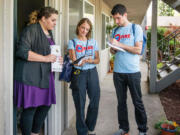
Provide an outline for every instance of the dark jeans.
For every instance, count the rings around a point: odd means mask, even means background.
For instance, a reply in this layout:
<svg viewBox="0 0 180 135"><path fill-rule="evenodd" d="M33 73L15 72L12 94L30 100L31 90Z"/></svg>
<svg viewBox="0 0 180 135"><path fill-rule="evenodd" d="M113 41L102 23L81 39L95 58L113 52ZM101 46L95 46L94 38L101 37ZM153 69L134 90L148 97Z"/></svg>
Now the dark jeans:
<svg viewBox="0 0 180 135"><path fill-rule="evenodd" d="M136 122L138 126L138 130L142 132L146 132L147 130L147 117L143 103L142 99L141 88L141 84L140 86L141 80L141 73L139 72L135 73L114 73L113 77L114 83L116 90L117 97L118 101L118 116L119 128L122 129L127 132L129 131L128 113L127 104L127 87L129 87L130 92L131 96L135 109L135 114Z"/></svg>
<svg viewBox="0 0 180 135"><path fill-rule="evenodd" d="M42 106L38 107L35 107L24 109L23 108L23 112L21 114L20 124L22 133L22 135L30 135L32 133L37 133L35 134L39 133L42 126L49 110L50 108L50 106Z"/></svg>
<svg viewBox="0 0 180 135"><path fill-rule="evenodd" d="M71 83L72 93L73 98L76 110L76 126L77 134L80 135L87 135L88 131L93 131L95 127L97 119L98 113L99 104L100 94L100 89L98 75L96 68L88 70L84 71L83 71L78 75L73 75ZM90 100L87 112L86 119L85 118L85 109L86 95L86 91Z"/></svg>

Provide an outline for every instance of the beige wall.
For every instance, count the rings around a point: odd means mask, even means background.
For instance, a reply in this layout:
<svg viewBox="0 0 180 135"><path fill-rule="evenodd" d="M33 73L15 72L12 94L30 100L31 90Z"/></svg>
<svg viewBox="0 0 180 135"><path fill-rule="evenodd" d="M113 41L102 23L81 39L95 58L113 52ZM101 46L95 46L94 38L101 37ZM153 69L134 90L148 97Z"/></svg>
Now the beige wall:
<svg viewBox="0 0 180 135"><path fill-rule="evenodd" d="M100 82L102 82L104 78L107 74L109 70L109 58L110 60L109 49L107 48L105 49L100 51L100 63L99 74ZM106 3L102 2L101 3L101 12L99 18L102 19L102 13L106 14L107 16L111 16L111 10ZM102 35L102 20L100 20L101 24L100 28L99 32L100 31L98 35ZM96 37L99 38L101 41L101 36Z"/></svg>
<svg viewBox="0 0 180 135"><path fill-rule="evenodd" d="M109 16L111 16L111 9L107 4L103 2L102 5L102 12Z"/></svg>

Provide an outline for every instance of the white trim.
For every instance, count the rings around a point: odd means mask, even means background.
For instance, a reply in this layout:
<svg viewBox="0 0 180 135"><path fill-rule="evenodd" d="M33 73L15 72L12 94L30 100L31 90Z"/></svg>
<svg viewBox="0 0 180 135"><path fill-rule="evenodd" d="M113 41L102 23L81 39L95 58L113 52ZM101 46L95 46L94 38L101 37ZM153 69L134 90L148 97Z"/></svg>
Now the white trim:
<svg viewBox="0 0 180 135"><path fill-rule="evenodd" d="M65 111L64 106L64 90L61 83L58 78L59 77L59 73L55 73L55 82L56 100L56 105L52 105L48 115L48 120L47 127L48 135L58 135L63 132L61 131L64 130L64 118L63 116ZM53 32L56 44L61 46L63 45L61 33L62 33L62 24L63 18L62 16L63 0L53 0L49 1L49 6L53 7L57 10L59 11L58 17L57 24Z"/></svg>
<svg viewBox="0 0 180 135"><path fill-rule="evenodd" d="M108 14L103 11L100 13L103 14L108 17L110 17Z"/></svg>
<svg viewBox="0 0 180 135"><path fill-rule="evenodd" d="M108 25L106 23L107 22L107 18L109 18L109 24L110 24L110 16L103 12L101 12L101 19L103 14L105 16L105 48L103 49L101 45L101 49L102 51L105 50L107 47L106 47L107 42L106 42L106 26ZM102 40L102 35L101 35L101 40ZM102 21L104 21L102 20ZM103 34L103 33L102 33Z"/></svg>
<svg viewBox="0 0 180 135"><path fill-rule="evenodd" d="M0 134L5 135L12 135L13 133L13 49L14 45L13 41L14 37L13 32L13 27L14 20L13 16L14 6L14 1L12 0L1 0L3 1L1 7L3 12L1 14L3 19L2 22L2 26L0 26L0 27L2 31L2 39L1 43L2 43L0 48L2 49L2 54L0 54L2 62L2 69L0 69L2 72L1 77L3 78L1 84L2 89L1 93L3 98L2 99L2 104L3 108L1 108L1 114L0 114L3 118L3 121L1 121L3 126L3 130L1 132L0 130Z"/></svg>
<svg viewBox="0 0 180 135"><path fill-rule="evenodd" d="M68 43L69 39L69 0L64 0L63 7L64 14L63 15L64 20L63 21L63 27L64 25L63 29L62 34L63 32L62 36L64 40L63 40L62 44L64 45L63 50L64 51L65 51L65 47ZM69 85L66 83L64 83L64 106L65 104L64 109L64 127L65 129L69 127L70 126L70 122L68 121L69 119L68 110L69 112L68 108L69 104L68 99L68 93L70 92L69 89Z"/></svg>
<svg viewBox="0 0 180 135"><path fill-rule="evenodd" d="M92 6L95 7L95 5L89 1L88 0L84 0L84 2L86 2Z"/></svg>

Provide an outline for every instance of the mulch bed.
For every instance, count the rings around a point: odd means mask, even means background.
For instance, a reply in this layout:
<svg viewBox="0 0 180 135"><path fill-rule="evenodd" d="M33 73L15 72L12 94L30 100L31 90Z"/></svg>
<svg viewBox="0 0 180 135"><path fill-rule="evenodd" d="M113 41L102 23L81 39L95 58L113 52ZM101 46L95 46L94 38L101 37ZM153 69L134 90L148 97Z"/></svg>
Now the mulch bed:
<svg viewBox="0 0 180 135"><path fill-rule="evenodd" d="M177 80L179 81L175 81L177 82L173 84L162 91L161 91L159 95L160 95L160 99L165 111L167 119L172 121L176 121L179 125L180 123L180 80Z"/></svg>

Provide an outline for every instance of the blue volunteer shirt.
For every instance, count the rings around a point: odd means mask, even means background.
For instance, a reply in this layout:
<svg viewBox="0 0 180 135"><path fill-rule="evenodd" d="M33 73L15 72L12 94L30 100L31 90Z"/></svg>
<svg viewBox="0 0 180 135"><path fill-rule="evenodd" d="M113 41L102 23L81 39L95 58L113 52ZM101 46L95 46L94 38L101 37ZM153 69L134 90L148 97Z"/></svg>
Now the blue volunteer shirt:
<svg viewBox="0 0 180 135"><path fill-rule="evenodd" d="M114 68L114 72L121 73L133 73L138 72L140 71L139 64L139 55L130 53L131 52L125 51L127 52L118 51L115 55L115 61ZM135 25L135 34L133 35L132 23L129 23L128 25L124 27L120 27L117 29L115 35L114 32L115 29L113 29L112 33L111 38L114 38L121 43L130 46L134 46L136 42L144 41L143 40L143 33L142 29L139 25Z"/></svg>
<svg viewBox="0 0 180 135"><path fill-rule="evenodd" d="M74 39L75 43L75 47L74 49L74 44L72 40L69 40L68 47L68 49L72 49L75 50L76 54L76 57L77 59L85 55L85 49L86 51L86 55L92 55L92 59L96 58L95 57L95 51L98 51L98 46L97 42L93 39L89 39L88 41L84 41L80 40L77 38ZM93 64L85 63L82 67L76 66L74 66L75 68L83 70L91 69L95 67L96 65L97 64ZM87 44L87 49L86 47Z"/></svg>

